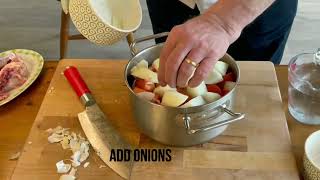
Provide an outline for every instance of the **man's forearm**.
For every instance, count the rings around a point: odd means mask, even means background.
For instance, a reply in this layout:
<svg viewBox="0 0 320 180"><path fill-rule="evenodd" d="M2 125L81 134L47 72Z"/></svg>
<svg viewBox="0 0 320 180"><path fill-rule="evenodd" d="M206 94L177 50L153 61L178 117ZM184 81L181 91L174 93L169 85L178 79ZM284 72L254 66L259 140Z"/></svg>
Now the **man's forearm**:
<svg viewBox="0 0 320 180"><path fill-rule="evenodd" d="M253 20L269 7L275 0L220 0L207 10L204 14L204 16L211 17L214 19L219 21L223 25L227 32L230 36L232 42L236 40L239 36L243 28L253 21Z"/></svg>

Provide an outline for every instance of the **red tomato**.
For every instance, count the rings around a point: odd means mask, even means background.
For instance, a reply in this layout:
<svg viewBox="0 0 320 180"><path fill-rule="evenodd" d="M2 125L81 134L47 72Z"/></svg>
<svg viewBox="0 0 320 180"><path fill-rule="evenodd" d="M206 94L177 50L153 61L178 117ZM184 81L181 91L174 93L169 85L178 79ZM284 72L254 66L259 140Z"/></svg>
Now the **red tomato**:
<svg viewBox="0 0 320 180"><path fill-rule="evenodd" d="M227 73L224 77L223 75L223 81L216 84L217 85L221 88L219 89L223 89L226 81L230 81L235 82L236 80L236 78L233 72L231 72Z"/></svg>
<svg viewBox="0 0 320 180"><path fill-rule="evenodd" d="M206 85L207 87L208 92L212 92L217 93L221 95L222 93L221 89L218 85L214 84L208 84Z"/></svg>
<svg viewBox="0 0 320 180"><path fill-rule="evenodd" d="M137 87L141 89L143 89L147 91L152 92L155 88L155 84L151 82L141 79L137 78L135 82L135 87Z"/></svg>
<svg viewBox="0 0 320 180"><path fill-rule="evenodd" d="M152 102L157 104L161 104L161 99L162 99L160 95L156 94L155 95L152 101Z"/></svg>
<svg viewBox="0 0 320 180"><path fill-rule="evenodd" d="M216 84L220 89L222 89L224 88L225 81L223 81Z"/></svg>
<svg viewBox="0 0 320 180"><path fill-rule="evenodd" d="M234 72L230 72L228 73L224 76L223 77L224 81L231 81L235 82L236 78L234 74L232 73Z"/></svg>
<svg viewBox="0 0 320 180"><path fill-rule="evenodd" d="M146 92L146 90L136 87L134 87L133 90L137 95L137 93Z"/></svg>
<svg viewBox="0 0 320 180"><path fill-rule="evenodd" d="M229 93L229 90L223 89L222 92L222 96L227 95L225 94Z"/></svg>

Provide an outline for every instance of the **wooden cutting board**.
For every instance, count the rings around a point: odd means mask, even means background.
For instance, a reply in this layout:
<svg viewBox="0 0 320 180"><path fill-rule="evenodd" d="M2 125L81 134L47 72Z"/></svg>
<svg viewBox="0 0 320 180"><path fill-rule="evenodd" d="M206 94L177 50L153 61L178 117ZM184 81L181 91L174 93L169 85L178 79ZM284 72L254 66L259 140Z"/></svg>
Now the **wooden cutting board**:
<svg viewBox="0 0 320 180"><path fill-rule="evenodd" d="M239 62L241 73L241 79L237 91L235 111L246 113L246 118L229 126L223 134L205 144L187 148L178 148L166 147L150 139L141 133L134 122L128 96L128 92L124 83L124 69L127 61L77 60L62 60L58 66L25 145L12 178L17 180L58 179L60 175L56 173L55 163L63 159L69 159L71 153L61 148L60 144L48 144L45 130L59 125L71 128L71 131L82 132L76 115L84 109L77 97L62 74L65 67L72 64L77 67L95 96L102 109L122 135L133 144L145 148L172 148L172 162L135 162L131 179L215 179L255 179L273 179L290 180L299 179L294 157L291 151L290 139L284 113L282 109L282 103L274 67L272 63L266 62ZM92 150L89 159L90 164L87 168L79 167L76 176L80 179L122 179L109 168L99 168L103 163Z"/></svg>

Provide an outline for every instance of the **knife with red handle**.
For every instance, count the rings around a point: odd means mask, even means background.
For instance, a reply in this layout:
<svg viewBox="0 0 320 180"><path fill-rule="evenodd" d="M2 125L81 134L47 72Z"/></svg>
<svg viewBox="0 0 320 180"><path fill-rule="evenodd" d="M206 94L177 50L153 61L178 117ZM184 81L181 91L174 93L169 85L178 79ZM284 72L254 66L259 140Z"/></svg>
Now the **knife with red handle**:
<svg viewBox="0 0 320 180"><path fill-rule="evenodd" d="M87 106L86 107L94 104L95 102L90 90L83 79L82 78L78 70L73 66L69 66L65 68L64 74L67 79L69 83L80 99L83 105Z"/></svg>
<svg viewBox="0 0 320 180"><path fill-rule="evenodd" d="M110 154L112 149L132 149L131 145L126 142L118 133L104 114L102 110L101 110L91 94L91 92L86 84L82 78L79 72L74 66L69 66L65 69L64 74L66 78L77 95L85 106L86 110L78 114L79 121L84 132L94 150L96 151L98 156L112 169L122 177L128 179L130 175L132 168L132 161L126 162L120 162L110 161Z"/></svg>

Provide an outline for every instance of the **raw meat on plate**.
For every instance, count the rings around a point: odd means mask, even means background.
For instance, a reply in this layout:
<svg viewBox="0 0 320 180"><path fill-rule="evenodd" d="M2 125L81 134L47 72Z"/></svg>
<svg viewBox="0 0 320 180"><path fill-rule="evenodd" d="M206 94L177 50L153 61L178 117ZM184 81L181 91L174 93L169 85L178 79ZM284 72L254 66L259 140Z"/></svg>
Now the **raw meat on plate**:
<svg viewBox="0 0 320 180"><path fill-rule="evenodd" d="M8 56L1 58L0 56L0 69L11 62L17 62L21 61L22 63L22 61L20 57L13 53L9 54Z"/></svg>
<svg viewBox="0 0 320 180"><path fill-rule="evenodd" d="M0 61L0 65L3 65L2 67L0 66L0 101L5 99L9 96L8 92L12 90L19 87L24 84L27 80L29 73L26 65L21 59L18 55L12 53L6 57L1 59Z"/></svg>

